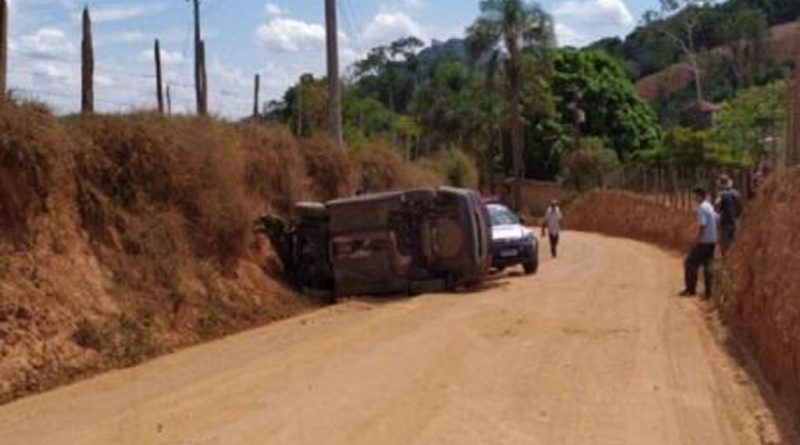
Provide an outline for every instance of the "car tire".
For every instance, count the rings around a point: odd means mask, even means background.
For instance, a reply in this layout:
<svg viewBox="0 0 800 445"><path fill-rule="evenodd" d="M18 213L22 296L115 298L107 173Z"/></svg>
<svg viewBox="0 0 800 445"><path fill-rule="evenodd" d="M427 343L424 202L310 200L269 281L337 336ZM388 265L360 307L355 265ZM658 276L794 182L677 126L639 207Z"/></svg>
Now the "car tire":
<svg viewBox="0 0 800 445"><path fill-rule="evenodd" d="M532 275L537 273L538 269L538 260L534 260L524 263L523 264L523 268L526 275Z"/></svg>

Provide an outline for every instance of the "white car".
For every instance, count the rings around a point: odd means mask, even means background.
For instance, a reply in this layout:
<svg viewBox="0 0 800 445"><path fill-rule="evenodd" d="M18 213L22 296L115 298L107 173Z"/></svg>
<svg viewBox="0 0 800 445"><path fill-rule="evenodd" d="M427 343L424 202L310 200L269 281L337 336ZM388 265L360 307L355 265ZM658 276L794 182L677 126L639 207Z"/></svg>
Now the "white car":
<svg viewBox="0 0 800 445"><path fill-rule="evenodd" d="M500 271L513 266L521 265L527 275L537 273L539 263L538 256L538 240L533 231L524 225L522 220L512 211L507 207L501 204L488 204L487 208L489 212L492 229L492 267Z"/></svg>

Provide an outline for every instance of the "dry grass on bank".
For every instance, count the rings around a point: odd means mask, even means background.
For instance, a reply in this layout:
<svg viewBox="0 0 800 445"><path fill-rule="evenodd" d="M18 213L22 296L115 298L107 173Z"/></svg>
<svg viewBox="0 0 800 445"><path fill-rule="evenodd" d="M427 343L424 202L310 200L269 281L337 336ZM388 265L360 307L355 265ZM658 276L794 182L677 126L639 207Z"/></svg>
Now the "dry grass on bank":
<svg viewBox="0 0 800 445"><path fill-rule="evenodd" d="M72 117L59 120L37 105L0 103L0 403L99 370L134 364L153 355L295 313L312 305L285 288L265 266L273 255L268 245L252 233L252 221L267 212L287 215L297 200L324 199L350 194L358 188L378 190L440 183L434 173L404 162L397 154L383 149L358 154L338 152L324 139L298 141L286 130L253 125L232 125L209 119L169 118L147 113L119 116Z"/></svg>

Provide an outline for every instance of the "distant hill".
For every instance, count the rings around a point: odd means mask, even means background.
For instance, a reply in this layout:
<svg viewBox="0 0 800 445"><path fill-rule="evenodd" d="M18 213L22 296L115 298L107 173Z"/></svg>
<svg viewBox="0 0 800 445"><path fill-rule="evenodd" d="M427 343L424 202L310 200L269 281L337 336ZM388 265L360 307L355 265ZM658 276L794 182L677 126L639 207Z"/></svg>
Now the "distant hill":
<svg viewBox="0 0 800 445"><path fill-rule="evenodd" d="M663 70L646 76L635 82L641 95L651 101L656 101L660 95L675 92L689 85L692 81L692 75L685 63L676 63ZM770 29L769 47L770 55L774 62L781 63L792 61L800 62L800 23L789 23L776 26ZM721 53L727 51L727 47L721 46L710 51Z"/></svg>

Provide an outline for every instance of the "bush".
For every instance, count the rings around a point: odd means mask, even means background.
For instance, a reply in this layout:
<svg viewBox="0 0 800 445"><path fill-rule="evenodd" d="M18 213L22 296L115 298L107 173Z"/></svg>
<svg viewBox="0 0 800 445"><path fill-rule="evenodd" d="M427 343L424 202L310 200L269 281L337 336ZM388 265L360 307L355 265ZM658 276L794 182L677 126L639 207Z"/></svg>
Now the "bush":
<svg viewBox="0 0 800 445"><path fill-rule="evenodd" d="M422 163L438 173L444 183L454 187L468 188L477 189L479 179L478 170L473 159L460 149L451 149L423 162Z"/></svg>
<svg viewBox="0 0 800 445"><path fill-rule="evenodd" d="M69 192L73 187L66 174L73 166L71 156L74 150L70 143L47 110L35 104L17 104L7 101L0 101L0 241L4 240L16 243L25 243L31 240L34 220L45 213L52 204L51 197L55 194Z"/></svg>
<svg viewBox="0 0 800 445"><path fill-rule="evenodd" d="M581 191L605 187L608 177L620 168L620 161L615 151L604 147L603 142L598 139L590 138L582 140L580 147L571 151L563 158L562 165L565 185Z"/></svg>
<svg viewBox="0 0 800 445"><path fill-rule="evenodd" d="M379 146L371 149L355 152L351 155L355 173L358 177L358 186L362 191L373 192L401 189L436 186L442 183L436 172L430 169L426 165L411 163L404 161L399 154L388 148Z"/></svg>

